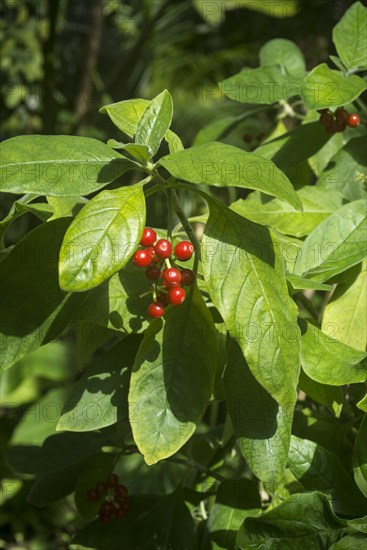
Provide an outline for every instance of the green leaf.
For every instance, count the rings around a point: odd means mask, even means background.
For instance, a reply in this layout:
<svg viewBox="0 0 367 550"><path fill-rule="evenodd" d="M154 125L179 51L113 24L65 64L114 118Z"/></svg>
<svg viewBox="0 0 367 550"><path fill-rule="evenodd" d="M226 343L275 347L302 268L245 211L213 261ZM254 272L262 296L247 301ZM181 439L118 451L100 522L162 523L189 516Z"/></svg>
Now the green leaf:
<svg viewBox="0 0 367 550"><path fill-rule="evenodd" d="M139 295L147 291L147 281L144 270L137 269L133 263L128 263L124 268L97 287L89 291L85 299L76 313L74 320L79 321L91 322L104 327L124 333L137 332L142 332L148 327L148 319L147 310L150 298L147 296L141 299Z"/></svg>
<svg viewBox="0 0 367 550"><path fill-rule="evenodd" d="M302 89L302 77L289 74L284 68L279 65L273 65L252 69L245 68L237 74L221 82L219 86L222 93L234 101L249 104L265 104L269 105L281 101L285 101L292 97L301 95Z"/></svg>
<svg viewBox="0 0 367 550"><path fill-rule="evenodd" d="M85 462L81 462L63 469L38 475L29 492L27 499L28 502L34 506L43 507L49 504L64 498L74 492L76 481L78 477L85 467Z"/></svg>
<svg viewBox="0 0 367 550"><path fill-rule="evenodd" d="M82 197L63 197L65 198L47 196L47 201L53 209L53 214L49 221L59 218L75 216L79 213L82 208L88 201L88 200Z"/></svg>
<svg viewBox="0 0 367 550"><path fill-rule="evenodd" d="M194 4L200 14L206 22L214 26L217 26L223 22L224 14L225 10L237 10L241 8L245 8L270 17L281 18L293 17L297 14L298 10L297 0L279 0L275 3L268 3L261 0L236 0L236 3L231 0L194 0Z"/></svg>
<svg viewBox="0 0 367 550"><path fill-rule="evenodd" d="M252 153L248 153L236 147L217 142L200 145L177 153L166 156L159 160L160 164L169 171L172 176L193 183L225 187L242 187L259 190L268 195L275 196L298 209L302 208L301 202L287 177L270 161L257 156Z"/></svg>
<svg viewBox="0 0 367 550"><path fill-rule="evenodd" d="M354 465L353 467L355 480L359 488L367 499L367 447L366 443L367 439L367 415L365 414L359 429L357 437L355 444L354 453Z"/></svg>
<svg viewBox="0 0 367 550"><path fill-rule="evenodd" d="M367 413L367 393L356 405L357 407Z"/></svg>
<svg viewBox="0 0 367 550"><path fill-rule="evenodd" d="M364 136L352 139L331 158L328 167L320 175L317 186L330 190L333 194L336 190L343 195L348 201L352 201L365 198L365 189L367 182L367 162L365 153L367 145L366 137Z"/></svg>
<svg viewBox="0 0 367 550"><path fill-rule="evenodd" d="M291 441L289 455L288 466L295 477L303 486L307 490L317 490L331 496L333 509L338 514L353 516L362 514L366 509L367 503L362 495L354 484L352 478L349 474L343 467L336 456L319 445L311 441L292 436Z"/></svg>
<svg viewBox="0 0 367 550"><path fill-rule="evenodd" d="M366 82L361 78L355 75L345 76L340 71L332 70L324 63L315 67L305 78L302 85L302 97L305 104L308 109L312 110L330 107L334 107L343 106L355 100L367 87Z"/></svg>
<svg viewBox="0 0 367 550"><path fill-rule="evenodd" d="M211 201L209 218L205 228L202 244L203 273L212 301L222 315L230 334L239 344L252 373L257 380L280 405L286 406L295 399L299 370L299 330L296 322L297 308L289 296L283 266L283 262L270 231L266 228L245 219L218 203Z"/></svg>
<svg viewBox="0 0 367 550"><path fill-rule="evenodd" d="M0 221L0 248L4 247L4 237L7 230L11 223L17 219L25 214L30 213L34 215L43 222L47 221L53 214L53 210L51 206L45 203L23 203L22 201L25 197L29 197L29 195L25 195L20 201L15 201L12 206L8 214L4 219Z"/></svg>
<svg viewBox="0 0 367 550"><path fill-rule="evenodd" d="M132 156L143 165L150 159L150 155L148 146L134 143L130 143L126 144L119 142L113 139L109 139L107 143L108 146L114 149L120 149L126 152Z"/></svg>
<svg viewBox="0 0 367 550"><path fill-rule="evenodd" d="M348 70L367 69L367 9L363 6L361 2L355 2L346 12L340 21L336 25L333 30L333 40L339 55Z"/></svg>
<svg viewBox="0 0 367 550"><path fill-rule="evenodd" d="M125 187L101 192L88 203L72 222L65 235L60 254L59 268L61 288L75 292L89 289L95 287L114 274L126 264L138 246L145 223L145 200L142 186L138 184L129 187Z"/></svg>
<svg viewBox="0 0 367 550"><path fill-rule="evenodd" d="M1 144L0 191L19 194L30 193L60 197L90 194L112 182L128 171L137 167L135 163L123 157L101 142L91 138L72 136L20 136L7 140Z"/></svg>
<svg viewBox="0 0 367 550"><path fill-rule="evenodd" d="M261 504L258 487L256 482L245 479L233 479L222 482L219 486L214 505L210 513L207 525L212 550L236 550L236 540L237 532L246 517L260 515L261 511Z"/></svg>
<svg viewBox="0 0 367 550"><path fill-rule="evenodd" d="M344 274L345 278L338 284L324 310L322 321L322 331L327 332L331 327L335 327L334 338L358 350L365 351L367 343L367 259L363 263L356 266Z"/></svg>
<svg viewBox="0 0 367 550"><path fill-rule="evenodd" d="M238 445L254 475L267 484L273 492L282 479L287 460L290 441L294 401L290 395L286 407L280 407L256 380L249 369L238 345L232 340L229 347L227 366L224 375L224 384L227 404Z"/></svg>
<svg viewBox="0 0 367 550"><path fill-rule="evenodd" d="M64 234L71 220L63 218L38 226L16 245L0 264L0 285L2 292L2 306L0 352L2 368L4 370L29 353L58 336L71 323L74 313L83 300L83 295L72 295L60 290L58 279L58 261L59 251ZM17 303L22 305L21 309L14 307Z"/></svg>
<svg viewBox="0 0 367 550"><path fill-rule="evenodd" d="M168 91L165 90L152 100L143 113L138 123L135 136L135 140L137 144L147 145L152 157L158 152L161 142L169 128L171 124L173 113L173 106L172 99Z"/></svg>
<svg viewBox="0 0 367 550"><path fill-rule="evenodd" d="M314 380L323 384L339 386L352 383L365 382L367 379L367 366L365 362L360 364L367 356L365 352L359 351L336 340L321 332L318 328L303 320L300 321L302 331L301 346L301 356L302 366L307 375Z"/></svg>
<svg viewBox="0 0 367 550"><path fill-rule="evenodd" d="M205 405L210 399L214 382L217 344L215 326L198 289L194 288L192 298L188 297L182 306L168 310L164 322L157 320L151 323L137 354L131 377L129 397L129 416L135 442L144 456L146 463L151 465L177 452L193 433L205 409ZM200 342L199 346L192 347L192 341Z"/></svg>
<svg viewBox="0 0 367 550"><path fill-rule="evenodd" d="M321 283L290 273L286 273L286 279L291 285L294 291L306 289L317 290L332 290L334 286L327 284Z"/></svg>
<svg viewBox="0 0 367 550"><path fill-rule="evenodd" d="M366 254L366 203L363 199L345 205L318 225L315 229L306 239L304 243L294 269L295 274L301 275L321 282L326 281L335 275L342 272L363 260Z"/></svg>
<svg viewBox="0 0 367 550"><path fill-rule="evenodd" d="M337 386L322 384L308 377L306 373L301 369L299 384L300 389L306 393L308 397L309 397L315 401L328 407L331 412L339 419L343 404L343 393L341 388Z"/></svg>
<svg viewBox="0 0 367 550"><path fill-rule="evenodd" d="M318 177L327 166L334 155L336 155L341 148L345 145L345 132L340 132L331 136L325 144L309 158L308 162L314 173Z"/></svg>
<svg viewBox="0 0 367 550"><path fill-rule="evenodd" d="M100 429L126 419L128 415L127 399L132 365L140 343L140 337L132 335L127 337L93 362L86 370L74 387L72 392L64 404L61 416L56 429L82 432Z"/></svg>
<svg viewBox="0 0 367 550"><path fill-rule="evenodd" d="M170 130L168 130L165 136L165 141L167 142L169 149L170 153L174 153L180 151L184 149L184 147L180 138L175 133Z"/></svg>
<svg viewBox="0 0 367 550"><path fill-rule="evenodd" d="M252 193L245 199L241 199L231 204L230 208L241 215L257 223L270 226L280 232L298 237L302 237L312 232L317 226L322 221L341 207L342 197L337 193L332 193L313 186L305 186L296 192L303 204L303 211L296 210L288 204L276 198L272 199L257 192Z"/></svg>
<svg viewBox="0 0 367 550"><path fill-rule="evenodd" d="M326 496L319 492L295 494L276 507L267 512L258 518L246 518L242 527L238 534L237 545L238 550L247 550L251 548L264 548L274 550L324 550L339 539L347 522L339 519L333 512Z"/></svg>
<svg viewBox="0 0 367 550"><path fill-rule="evenodd" d="M364 535L358 534L352 534L344 537L342 539L330 546L329 550L367 550L367 543L366 539Z"/></svg>
<svg viewBox="0 0 367 550"><path fill-rule="evenodd" d="M107 529L101 529L100 521L96 520L86 526L76 534L72 540L73 545L78 544L82 546L99 550L110 550L133 549L150 550L155 547L160 550L192 550L195 546L195 539L194 522L188 509L184 502L180 491L153 499L145 495L134 495L129 500L131 510L123 521L112 521Z"/></svg>
<svg viewBox="0 0 367 550"><path fill-rule="evenodd" d="M278 65L283 66L290 75L301 75L305 73L306 67L304 58L302 52L294 42L284 39L273 39L266 43L260 50L260 62L261 66Z"/></svg>
<svg viewBox="0 0 367 550"><path fill-rule="evenodd" d="M367 514L366 516L348 521L348 525L354 529L363 533L367 533Z"/></svg>

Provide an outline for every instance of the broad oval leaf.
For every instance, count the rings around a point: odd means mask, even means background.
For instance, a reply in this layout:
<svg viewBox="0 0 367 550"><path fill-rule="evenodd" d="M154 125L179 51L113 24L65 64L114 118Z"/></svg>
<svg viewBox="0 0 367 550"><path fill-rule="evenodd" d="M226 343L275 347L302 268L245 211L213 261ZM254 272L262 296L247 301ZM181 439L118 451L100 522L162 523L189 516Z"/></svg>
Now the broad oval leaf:
<svg viewBox="0 0 367 550"><path fill-rule="evenodd" d="M337 386L322 384L312 379L301 369L299 384L299 388L309 397L313 400L328 407L335 417L339 418L343 407L343 395L342 388Z"/></svg>
<svg viewBox="0 0 367 550"><path fill-rule="evenodd" d="M346 12L342 18L333 29L333 40L336 47L337 51L345 66L348 70L367 69L367 8L363 6L361 2L355 2Z"/></svg>
<svg viewBox="0 0 367 550"><path fill-rule="evenodd" d="M205 228L202 244L202 253L203 273L212 301L222 315L230 334L240 346L252 373L257 380L277 402L285 407L295 400L300 364L299 355L300 335L296 320L297 308L289 296L282 260L273 237L269 229L249 221L214 201L210 201L210 215Z"/></svg>
<svg viewBox="0 0 367 550"><path fill-rule="evenodd" d="M188 297L182 306L168 310L163 325L161 320L152 321L146 333L135 360L130 382L129 401L129 417L134 439L146 462L150 465L170 456L179 450L192 434L203 413L212 393L215 373L217 345L214 322L198 290L194 287L192 297ZM198 346L193 347L192 342L200 342Z"/></svg>
<svg viewBox="0 0 367 550"><path fill-rule="evenodd" d="M135 136L135 143L145 145L149 148L152 157L156 154L160 146L162 140L166 134L171 124L173 113L173 108L172 99L167 90L165 90L151 101L143 113L138 123Z"/></svg>
<svg viewBox="0 0 367 550"><path fill-rule="evenodd" d="M345 76L340 71L332 70L324 63L314 68L305 78L302 85L302 97L305 104L308 109L312 110L330 107L344 106L358 98L360 94L366 90L367 86L366 82L361 78L355 75Z"/></svg>
<svg viewBox="0 0 367 550"><path fill-rule="evenodd" d="M367 499L367 444L366 446L367 438L367 415L365 414L359 429L357 437L355 444L354 453L354 465L353 467L355 480L359 488Z"/></svg>
<svg viewBox="0 0 367 550"><path fill-rule="evenodd" d="M290 75L301 75L305 73L306 67L304 57L301 51L295 43L286 39L273 39L266 43L260 50L260 62L261 66L278 65L284 66Z"/></svg>
<svg viewBox="0 0 367 550"><path fill-rule="evenodd" d="M197 146L166 156L159 160L159 164L165 168L176 178L194 183L224 187L241 187L258 190L268 195L275 196L298 209L302 209L302 204L292 185L284 173L275 166L273 162L246 152L236 147L217 142Z"/></svg>
<svg viewBox="0 0 367 550"><path fill-rule="evenodd" d="M66 232L60 253L59 269L60 277L60 285L62 289L75 292L90 289L98 285L118 271L127 263L139 244L145 221L146 210L143 189L140 183L132 186L102 192L88 202L74 220Z"/></svg>
<svg viewBox="0 0 367 550"><path fill-rule="evenodd" d="M117 141L113 139L109 139L107 143L108 146L114 149L117 149L125 151L130 155L134 157L138 162L145 165L150 158L150 154L148 146L134 143L129 143L125 144Z"/></svg>
<svg viewBox="0 0 367 550"><path fill-rule="evenodd" d="M302 366L307 375L318 382L338 386L367 381L367 367L366 362L361 363L367 356L365 352L359 351L338 341L328 336L311 324L300 320L302 330L301 347L301 356Z"/></svg>
<svg viewBox="0 0 367 550"><path fill-rule="evenodd" d="M20 136L9 139L1 144L0 191L19 194L30 193L60 197L90 194L112 182L129 170L138 168L138 165L122 156L103 143L95 139L76 136Z"/></svg>
<svg viewBox="0 0 367 550"><path fill-rule="evenodd" d="M294 273L322 282L326 281L335 275L342 272L363 260L366 255L366 201L358 200L343 206L332 215L320 223L310 235L305 240L294 268Z"/></svg>
<svg viewBox="0 0 367 550"><path fill-rule="evenodd" d="M228 360L224 375L224 385L227 404L238 446L255 476L265 483L273 492L282 479L287 462L295 400L289 399L288 407L281 407L255 379L248 367L238 344L231 340L228 352Z"/></svg>

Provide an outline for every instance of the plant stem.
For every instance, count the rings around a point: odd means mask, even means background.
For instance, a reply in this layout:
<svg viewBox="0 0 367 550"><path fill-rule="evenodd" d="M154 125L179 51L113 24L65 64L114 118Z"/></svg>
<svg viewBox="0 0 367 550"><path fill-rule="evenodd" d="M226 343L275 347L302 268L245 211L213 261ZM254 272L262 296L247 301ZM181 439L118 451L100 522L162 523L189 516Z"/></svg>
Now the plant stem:
<svg viewBox="0 0 367 550"><path fill-rule="evenodd" d="M173 191L171 190L167 190L167 201L168 211L167 232L167 236L168 240L172 241L173 223L173 197L172 195Z"/></svg>
<svg viewBox="0 0 367 550"><path fill-rule="evenodd" d="M176 213L181 222L181 223L194 246L195 252L194 270L195 274L197 273L198 263L199 263L201 251L200 250L200 244L198 240L195 232L185 214L179 202L176 192L172 189L173 202Z"/></svg>

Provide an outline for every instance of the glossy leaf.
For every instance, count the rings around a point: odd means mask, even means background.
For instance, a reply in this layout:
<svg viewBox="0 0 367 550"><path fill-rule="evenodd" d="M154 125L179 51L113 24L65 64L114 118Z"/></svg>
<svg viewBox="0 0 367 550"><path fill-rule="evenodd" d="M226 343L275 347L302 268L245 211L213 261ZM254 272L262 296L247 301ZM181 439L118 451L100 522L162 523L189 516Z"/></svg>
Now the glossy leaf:
<svg viewBox="0 0 367 550"><path fill-rule="evenodd" d="M363 199L343 206L336 212L318 225L315 229L306 239L295 267L295 273L321 282L326 281L335 275L342 272L363 260L366 254L366 242L365 237L367 228L366 223L366 203Z"/></svg>
<svg viewBox="0 0 367 550"><path fill-rule="evenodd" d="M355 100L360 94L366 90L367 86L363 79L355 75L345 76L340 71L332 70L324 63L317 66L307 75L302 84L302 98L307 108L311 110L333 107L343 106Z"/></svg>
<svg viewBox="0 0 367 550"><path fill-rule="evenodd" d="M318 281L311 280L292 273L286 273L286 277L287 281L291 284L293 290L296 291L305 289L316 290L333 290L333 286L329 284L321 283L316 282Z"/></svg>
<svg viewBox="0 0 367 550"><path fill-rule="evenodd" d="M127 400L131 370L140 341L139 337L130 335L94 361L86 370L74 387L72 392L64 404L61 417L57 426L57 430L65 430L82 432L100 429L128 418Z"/></svg>
<svg viewBox="0 0 367 550"><path fill-rule="evenodd" d="M60 254L59 268L61 288L75 292L89 289L95 287L114 274L126 264L138 246L145 223L145 200L143 190L140 184L109 191L103 191L89 202L72 222L65 235Z"/></svg>
<svg viewBox="0 0 367 550"><path fill-rule="evenodd" d="M367 344L367 259L363 263L356 266L344 274L345 279L338 283L331 297L324 310L322 322L322 330L327 333L330 328L335 327L333 337L341 342L361 351L365 351Z"/></svg>
<svg viewBox="0 0 367 550"><path fill-rule="evenodd" d="M332 545L329 550L367 550L367 541L364 535L360 534L351 534L344 537L337 542Z"/></svg>
<svg viewBox="0 0 367 550"><path fill-rule="evenodd" d="M362 422L360 426L355 444L354 455L354 477L357 484L359 488L367 499L367 447L366 443L367 439L367 415L364 415Z"/></svg>
<svg viewBox="0 0 367 550"><path fill-rule="evenodd" d="M319 492L295 494L276 507L267 512L258 518L246 518L238 536L237 543L238 550L247 550L251 548L268 548L272 550L322 550L328 548L340 538L346 523L338 518L333 512L326 496Z"/></svg>
<svg viewBox="0 0 367 550"><path fill-rule="evenodd" d="M132 156L138 161L143 164L146 164L147 161L149 161L150 157L149 149L147 145L145 145L134 143L126 143L128 144L121 143L113 139L107 141L107 145L114 149L117 149L125 151Z"/></svg>
<svg viewBox="0 0 367 550"><path fill-rule="evenodd" d="M237 344L232 340L229 348L227 365L224 375L224 384L227 404L238 446L254 474L274 491L283 477L288 455L290 441L294 402L290 395L286 407L280 407L269 394L256 380L250 371Z"/></svg>
<svg viewBox="0 0 367 550"><path fill-rule="evenodd" d="M209 219L206 225L202 245L202 253L203 273L212 301L222 315L230 334L239 344L254 377L280 405L286 406L295 399L299 370L299 332L296 322L296 306L289 296L281 257L274 242L271 232L266 228L249 221L215 202L211 202Z"/></svg>
<svg viewBox="0 0 367 550"><path fill-rule="evenodd" d="M253 221L263 225L267 225L283 233L298 237L302 237L312 232L317 226L323 220L340 208L342 200L342 196L337 193L332 193L313 186L306 186L297 191L297 193L303 205L303 211L296 210L288 204L276 198L272 199L257 192L252 193L245 199L240 199L230 205L232 210Z"/></svg>
<svg viewBox="0 0 367 550"><path fill-rule="evenodd" d="M281 101L285 101L294 96L299 96L301 93L301 88L302 78L299 76L291 75L279 65L273 65L252 69L244 69L239 73L225 80L220 83L220 89L223 94L235 101L248 104L272 104Z"/></svg>
<svg viewBox="0 0 367 550"><path fill-rule="evenodd" d="M300 322L302 330L301 347L301 356L302 366L307 375L318 382L338 386L367 381L367 365L365 359L367 354L357 350L338 341L325 334L311 324L303 321Z"/></svg>
<svg viewBox="0 0 367 550"><path fill-rule="evenodd" d="M285 67L288 73L292 75L301 75L305 73L306 67L304 58L302 52L294 42L284 39L274 39L267 42L260 50L260 62L261 66L278 65Z"/></svg>
<svg viewBox="0 0 367 550"><path fill-rule="evenodd" d="M356 405L357 407L367 413L367 393Z"/></svg>
<svg viewBox="0 0 367 550"><path fill-rule="evenodd" d="M170 456L179 450L192 434L205 409L205 405L209 400L213 389L216 361L216 344L215 327L212 318L198 290L194 289L192 299L187 298L183 305L167 311L164 323L160 320L152 321L137 354L131 377L129 397L129 417L135 441L147 464L154 464L162 459ZM192 341L200 342L199 346L193 346Z"/></svg>
<svg viewBox="0 0 367 550"><path fill-rule="evenodd" d="M355 2L346 12L340 21L336 25L333 30L333 40L336 47L337 51L345 66L348 70L363 69L367 69L367 9L363 6L361 2Z"/></svg>
<svg viewBox="0 0 367 550"><path fill-rule="evenodd" d="M115 180L129 170L136 168L136 164L115 152L108 146L94 139L76 136L19 136L1 143L0 191L12 193L33 193L58 197L65 197L79 195L87 195L94 192Z"/></svg>
<svg viewBox="0 0 367 550"><path fill-rule="evenodd" d="M354 529L363 533L367 533L367 514L366 516L359 518L354 519L349 521L348 524L350 526Z"/></svg>
<svg viewBox="0 0 367 550"><path fill-rule="evenodd" d="M301 483L306 490L318 490L331 497L333 510L338 514L353 516L362 514L366 510L367 504L363 496L354 484L352 478L340 463L337 457L319 445L311 441L292 436L289 454L288 466L297 480Z"/></svg>
<svg viewBox="0 0 367 550"><path fill-rule="evenodd" d="M261 504L258 487L256 482L245 479L231 479L221 483L218 489L214 505L210 513L207 526L209 533L209 537L213 550L236 550L236 540L237 532L246 517L253 516L259 516L261 512Z"/></svg>
<svg viewBox="0 0 367 550"><path fill-rule="evenodd" d="M343 404L343 393L341 388L337 386L322 384L312 379L301 369L299 384L300 389L306 393L306 395L315 401L328 407L331 412L339 419Z"/></svg>
<svg viewBox="0 0 367 550"><path fill-rule="evenodd" d="M53 211L53 215L51 216L50 221L58 218L76 216L88 201L85 197L55 197L47 196L46 198Z"/></svg>
<svg viewBox="0 0 367 550"><path fill-rule="evenodd" d="M171 124L173 113L173 108L172 99L167 90L165 90L150 102L150 103L144 111L138 123L135 136L135 143L145 145L149 148L152 157L156 154L160 146L161 142L169 128Z"/></svg>
<svg viewBox="0 0 367 550"><path fill-rule="evenodd" d="M299 209L303 206L300 200L286 176L270 161L244 151L236 147L217 142L213 142L194 147L180 152L163 157L159 162L174 177L194 183L224 187L242 187L259 190L268 195L275 196Z"/></svg>
<svg viewBox="0 0 367 550"><path fill-rule="evenodd" d="M71 219L62 218L39 226L31 232L16 245L0 264L0 285L2 292L2 306L0 352L2 368L4 370L29 353L58 336L70 323L77 308L83 300L83 296L68 294L60 289L58 279L58 257L61 243ZM21 304L21 310L16 307L16 303Z"/></svg>

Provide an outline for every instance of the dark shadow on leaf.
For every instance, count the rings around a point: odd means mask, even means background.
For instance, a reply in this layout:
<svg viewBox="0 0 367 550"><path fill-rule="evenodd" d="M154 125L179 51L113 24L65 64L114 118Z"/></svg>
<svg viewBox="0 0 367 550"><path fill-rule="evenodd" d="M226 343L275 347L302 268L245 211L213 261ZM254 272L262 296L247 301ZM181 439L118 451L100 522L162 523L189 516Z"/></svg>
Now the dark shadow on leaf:
<svg viewBox="0 0 367 550"><path fill-rule="evenodd" d="M119 159L114 159L106 165L99 171L96 179L98 184L107 184L112 182L117 179L127 171L136 167L131 161L126 158L122 157Z"/></svg>

